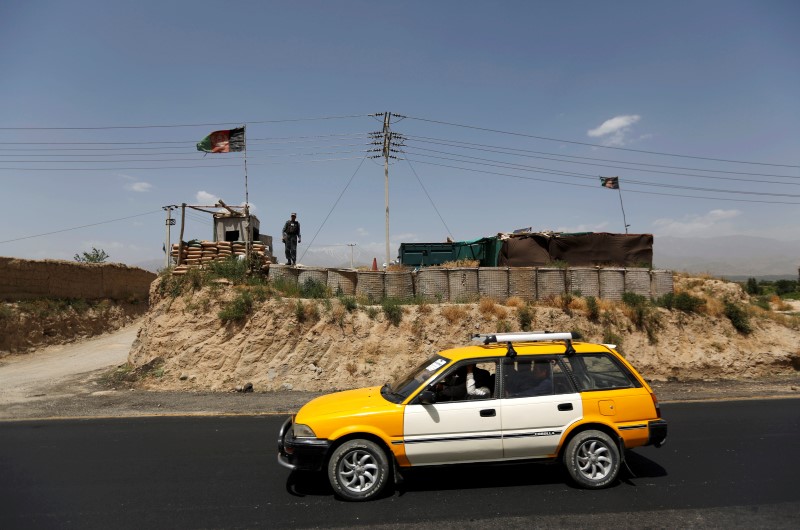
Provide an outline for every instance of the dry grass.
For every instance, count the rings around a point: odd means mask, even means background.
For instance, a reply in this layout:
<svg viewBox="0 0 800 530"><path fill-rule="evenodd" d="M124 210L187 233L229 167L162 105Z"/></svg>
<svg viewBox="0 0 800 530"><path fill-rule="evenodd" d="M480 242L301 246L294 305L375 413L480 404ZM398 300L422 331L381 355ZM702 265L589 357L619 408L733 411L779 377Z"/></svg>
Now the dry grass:
<svg viewBox="0 0 800 530"><path fill-rule="evenodd" d="M518 308L526 306L527 304L523 299L519 297L514 296L506 299L505 305L508 307Z"/></svg>
<svg viewBox="0 0 800 530"><path fill-rule="evenodd" d="M447 320L450 325L458 323L467 317L468 312L464 307L457 305L449 305L442 308L440 312L441 316Z"/></svg>
<svg viewBox="0 0 800 530"><path fill-rule="evenodd" d="M419 315L429 315L432 311L432 307L429 303L422 301L424 302L420 302L417 306L417 310Z"/></svg>
<svg viewBox="0 0 800 530"><path fill-rule="evenodd" d="M493 316L499 319L505 319L508 315L508 310L498 304L493 298L481 298L478 305L479 312L484 316L487 317Z"/></svg>
<svg viewBox="0 0 800 530"><path fill-rule="evenodd" d="M477 268L479 265L479 260L471 260L461 259L463 260L458 260L446 262L442 263L440 267L449 269L456 268Z"/></svg>
<svg viewBox="0 0 800 530"><path fill-rule="evenodd" d="M791 311L793 308L793 306L783 300L777 295L772 295L770 298L770 303L775 311Z"/></svg>

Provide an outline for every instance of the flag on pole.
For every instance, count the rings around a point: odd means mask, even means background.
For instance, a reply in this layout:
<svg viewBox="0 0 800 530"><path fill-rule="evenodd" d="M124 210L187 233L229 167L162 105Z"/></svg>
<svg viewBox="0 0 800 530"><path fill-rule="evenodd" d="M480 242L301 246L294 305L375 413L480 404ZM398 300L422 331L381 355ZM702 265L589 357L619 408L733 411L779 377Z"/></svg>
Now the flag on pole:
<svg viewBox="0 0 800 530"><path fill-rule="evenodd" d="M610 189L619 189L619 177L599 177L601 182L601 186Z"/></svg>
<svg viewBox="0 0 800 530"><path fill-rule="evenodd" d="M197 150L209 153L217 153L238 152L244 150L245 142L244 127L235 129L215 131L211 133L197 144Z"/></svg>

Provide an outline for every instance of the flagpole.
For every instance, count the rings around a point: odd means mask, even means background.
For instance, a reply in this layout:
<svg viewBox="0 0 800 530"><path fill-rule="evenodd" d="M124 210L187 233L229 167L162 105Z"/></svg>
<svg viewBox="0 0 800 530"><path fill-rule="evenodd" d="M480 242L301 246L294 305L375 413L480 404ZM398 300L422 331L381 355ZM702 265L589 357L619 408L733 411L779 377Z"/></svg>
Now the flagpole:
<svg viewBox="0 0 800 530"><path fill-rule="evenodd" d="M621 192L621 187L616 188L618 189L620 201L621 208L623 216L623 220L625 229L625 233L628 234L628 227L629 225L627 224L624 209Z"/></svg>
<svg viewBox="0 0 800 530"><path fill-rule="evenodd" d="M252 249L252 225L249 210L249 194L248 185L247 162L247 152L246 129L246 122L243 126L243 134L244 146L243 150L244 156L244 167L245 189L245 205L246 227L246 234L245 239L247 260L250 260Z"/></svg>

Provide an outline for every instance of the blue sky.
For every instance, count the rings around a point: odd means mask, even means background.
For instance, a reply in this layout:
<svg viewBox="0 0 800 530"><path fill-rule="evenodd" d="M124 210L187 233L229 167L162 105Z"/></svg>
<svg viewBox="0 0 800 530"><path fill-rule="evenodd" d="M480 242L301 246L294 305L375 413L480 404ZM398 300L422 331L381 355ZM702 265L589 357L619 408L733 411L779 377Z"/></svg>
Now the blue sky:
<svg viewBox="0 0 800 530"><path fill-rule="evenodd" d="M367 158L368 135L383 125L369 113L394 112L406 118L393 120L392 130L406 136L404 151L390 167L391 252L401 243L471 239L523 227L567 231L624 231L618 192L601 188L597 176L619 175L629 231L682 238L746 234L796 241L800 215L800 3L794 1L552 2L150 2L44 2L11 0L0 4L0 177L5 201L0 233L0 256L65 259L94 247L106 249L113 260L132 264L163 257L164 205L244 202L244 167L242 154L202 155L193 145L213 130L247 124L249 197L265 233L277 236L290 211L297 211L304 231L300 254L311 244L306 262L350 258L348 243L356 243L356 260L366 264L384 255L384 177L382 160ZM194 212L187 221L186 238L211 238L209 217Z"/></svg>

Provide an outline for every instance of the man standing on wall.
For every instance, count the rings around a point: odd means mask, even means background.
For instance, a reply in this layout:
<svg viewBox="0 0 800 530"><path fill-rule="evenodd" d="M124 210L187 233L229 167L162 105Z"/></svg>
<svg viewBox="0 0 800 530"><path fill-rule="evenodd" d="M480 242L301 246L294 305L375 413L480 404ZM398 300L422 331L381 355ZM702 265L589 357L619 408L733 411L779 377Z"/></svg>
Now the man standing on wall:
<svg viewBox="0 0 800 530"><path fill-rule="evenodd" d="M301 242L300 224L296 219L297 214L293 212L290 219L284 225L282 233L282 240L285 245L285 253L288 265L296 265L297 244Z"/></svg>

